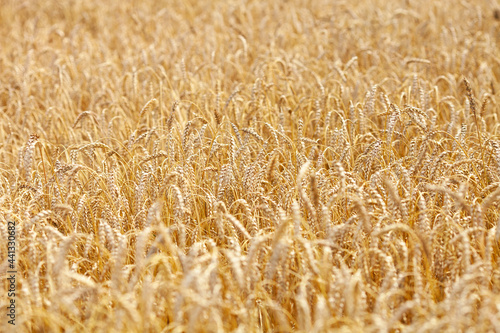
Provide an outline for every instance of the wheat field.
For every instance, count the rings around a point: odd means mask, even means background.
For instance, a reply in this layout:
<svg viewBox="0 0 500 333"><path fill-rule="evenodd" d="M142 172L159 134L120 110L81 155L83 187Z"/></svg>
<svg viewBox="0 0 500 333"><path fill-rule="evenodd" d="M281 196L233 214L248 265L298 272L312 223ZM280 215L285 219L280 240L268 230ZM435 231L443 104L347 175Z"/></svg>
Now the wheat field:
<svg viewBox="0 0 500 333"><path fill-rule="evenodd" d="M306 1L202 0L140 1L54 0L30 1L0 0L0 275L2 279L0 332L500 332L500 51L500 13L494 1ZM15 237L15 298L8 298L10 246L9 236ZM7 307L15 299L15 326L8 322Z"/></svg>

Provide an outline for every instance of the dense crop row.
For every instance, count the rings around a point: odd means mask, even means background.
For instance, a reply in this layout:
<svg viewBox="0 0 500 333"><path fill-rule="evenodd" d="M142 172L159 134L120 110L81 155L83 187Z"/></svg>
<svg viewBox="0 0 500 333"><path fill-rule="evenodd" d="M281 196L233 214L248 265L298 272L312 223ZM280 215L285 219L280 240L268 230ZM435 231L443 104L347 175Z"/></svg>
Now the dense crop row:
<svg viewBox="0 0 500 333"><path fill-rule="evenodd" d="M25 331L164 332L322 332L340 330L352 332L421 332L500 331L500 233L498 203L500 199L499 78L499 25L494 10L483 2L383 1L178 1L26 1L3 1L0 8L0 275L7 276L7 221L16 221L17 280L17 326ZM4 315L0 315L0 331L11 329ZM0 308L6 308L8 299L1 294Z"/></svg>

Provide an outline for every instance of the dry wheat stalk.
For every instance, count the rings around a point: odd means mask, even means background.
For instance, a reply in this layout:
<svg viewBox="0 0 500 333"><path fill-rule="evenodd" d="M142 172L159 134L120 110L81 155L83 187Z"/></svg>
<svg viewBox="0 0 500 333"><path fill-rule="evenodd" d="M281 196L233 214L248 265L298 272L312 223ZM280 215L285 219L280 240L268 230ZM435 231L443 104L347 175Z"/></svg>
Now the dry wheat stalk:
<svg viewBox="0 0 500 333"><path fill-rule="evenodd" d="M2 6L0 32L2 74L0 81L0 256L5 260L10 220L16 220L17 298L21 331L80 331L155 332L166 331L219 332L368 331L494 331L500 328L498 303L500 218L497 209L500 160L496 107L499 74L495 28L499 14L478 0L465 4L442 3L429 13L430 0L416 0L402 10L397 3L359 1L346 3L288 1L285 11L274 3L260 2L238 4L202 0L168 8L151 0L135 3L77 2L68 7L46 0L26 7L7 1ZM341 10L346 17L330 21L324 14ZM360 20L376 6L375 19ZM5 321L0 321L0 332L12 330Z"/></svg>

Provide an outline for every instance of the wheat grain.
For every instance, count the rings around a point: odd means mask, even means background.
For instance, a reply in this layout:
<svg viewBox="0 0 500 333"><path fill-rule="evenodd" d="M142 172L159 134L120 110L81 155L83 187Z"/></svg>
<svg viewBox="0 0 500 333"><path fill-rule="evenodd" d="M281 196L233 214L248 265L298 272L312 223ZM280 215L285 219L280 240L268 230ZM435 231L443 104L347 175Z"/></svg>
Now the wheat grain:
<svg viewBox="0 0 500 333"><path fill-rule="evenodd" d="M164 331L221 332L368 331L494 331L500 327L498 316L500 219L497 210L500 157L496 108L499 73L495 29L496 19L487 5L476 0L459 5L418 0L401 10L396 3L362 1L345 3L287 1L285 10L275 3L255 2L236 5L219 1L193 1L168 8L153 1L109 3L89 0L62 7L52 0L24 6L5 1L0 16L1 67L0 90L0 255L4 259L12 221L16 221L17 299L21 331L159 332ZM0 332L12 330L7 321L0 321ZM327 13L345 13L331 20ZM7 272L7 261L0 270Z"/></svg>

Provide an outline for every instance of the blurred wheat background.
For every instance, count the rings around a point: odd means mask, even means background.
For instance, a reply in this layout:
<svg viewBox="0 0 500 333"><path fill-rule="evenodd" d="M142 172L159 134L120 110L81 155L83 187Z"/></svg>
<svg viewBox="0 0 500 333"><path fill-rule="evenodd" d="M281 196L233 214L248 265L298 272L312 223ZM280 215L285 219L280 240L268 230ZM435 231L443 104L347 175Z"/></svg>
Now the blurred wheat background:
<svg viewBox="0 0 500 333"><path fill-rule="evenodd" d="M0 273L2 281L0 308L7 308L7 220L17 222L17 331L24 332L500 332L500 139L499 135L500 15L493 3L485 1L243 1L96 1L26 1L0 0ZM12 332L2 310L0 331Z"/></svg>

